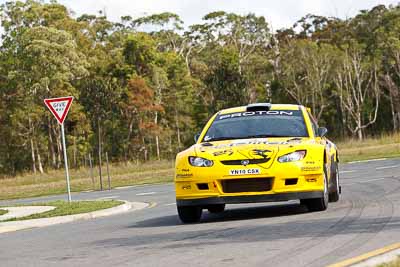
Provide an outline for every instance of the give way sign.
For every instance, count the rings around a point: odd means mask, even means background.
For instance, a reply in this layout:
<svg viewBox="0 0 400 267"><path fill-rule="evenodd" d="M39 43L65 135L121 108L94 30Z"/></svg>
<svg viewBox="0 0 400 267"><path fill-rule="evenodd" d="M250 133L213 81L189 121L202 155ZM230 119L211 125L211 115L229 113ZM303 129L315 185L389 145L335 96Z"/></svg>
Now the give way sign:
<svg viewBox="0 0 400 267"><path fill-rule="evenodd" d="M45 104L49 109L51 112L55 117L60 125L62 125L66 117L71 106L73 99L72 95L67 97L55 98L48 99L44 99Z"/></svg>
<svg viewBox="0 0 400 267"><path fill-rule="evenodd" d="M72 95L67 97L55 98L48 99L44 99L44 102L51 112L54 115L58 122L61 126L61 136L63 147L64 159L66 175L67 190L68 196L68 201L71 202L70 177L69 179L69 176L68 163L66 146L64 128L64 122L72 103L73 99Z"/></svg>

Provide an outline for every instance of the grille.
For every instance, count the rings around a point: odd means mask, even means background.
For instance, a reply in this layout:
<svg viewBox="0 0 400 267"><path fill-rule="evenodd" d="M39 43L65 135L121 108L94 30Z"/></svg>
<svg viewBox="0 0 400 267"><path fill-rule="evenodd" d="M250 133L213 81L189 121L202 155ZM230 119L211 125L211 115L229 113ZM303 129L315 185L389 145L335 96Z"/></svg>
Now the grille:
<svg viewBox="0 0 400 267"><path fill-rule="evenodd" d="M224 192L227 193L254 192L269 191L272 187L272 178L244 178L246 179L240 178L242 179L232 179L222 180L221 183Z"/></svg>
<svg viewBox="0 0 400 267"><path fill-rule="evenodd" d="M260 164L268 162L271 159L269 158L263 158L261 159L253 159L235 160L227 160L221 161L222 164L227 165L242 165L242 161L246 160L249 161L248 165L255 164Z"/></svg>
<svg viewBox="0 0 400 267"><path fill-rule="evenodd" d="M206 183L198 183L197 186L199 190L208 190L209 188L208 184Z"/></svg>
<svg viewBox="0 0 400 267"><path fill-rule="evenodd" d="M285 179L285 185L296 185L298 181L298 179L296 178L288 178L290 179Z"/></svg>

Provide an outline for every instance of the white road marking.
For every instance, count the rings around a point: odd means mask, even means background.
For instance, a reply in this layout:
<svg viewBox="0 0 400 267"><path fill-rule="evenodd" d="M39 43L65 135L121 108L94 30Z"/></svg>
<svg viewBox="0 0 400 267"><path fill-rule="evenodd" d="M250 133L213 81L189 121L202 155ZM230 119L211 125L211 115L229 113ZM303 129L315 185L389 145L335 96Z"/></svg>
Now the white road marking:
<svg viewBox="0 0 400 267"><path fill-rule="evenodd" d="M376 170L386 169L399 167L400 165L391 165L393 166L389 166L377 167Z"/></svg>
<svg viewBox="0 0 400 267"><path fill-rule="evenodd" d="M163 204L165 205L163 206L169 206L176 205L175 201L174 203Z"/></svg>
<svg viewBox="0 0 400 267"><path fill-rule="evenodd" d="M374 181L383 180L386 178L375 178L377 179L372 179L360 182L360 183L364 183Z"/></svg>
<svg viewBox="0 0 400 267"><path fill-rule="evenodd" d="M341 183L341 185L350 185L362 183L366 183L376 181L383 180L386 178L375 178L377 179L372 179L358 182L350 183Z"/></svg>
<svg viewBox="0 0 400 267"><path fill-rule="evenodd" d="M155 192L147 192L143 193L139 193L135 195L137 196L140 196L153 195L157 193Z"/></svg>
<svg viewBox="0 0 400 267"><path fill-rule="evenodd" d="M134 186L129 186L117 187L113 189L120 190L132 188L139 187L136 185L132 185Z"/></svg>
<svg viewBox="0 0 400 267"><path fill-rule="evenodd" d="M147 207L149 208L153 208L158 205L157 204L156 202L152 202L148 204L151 204Z"/></svg>
<svg viewBox="0 0 400 267"><path fill-rule="evenodd" d="M112 199L119 198L119 196L109 196L107 197L102 197L97 199Z"/></svg>
<svg viewBox="0 0 400 267"><path fill-rule="evenodd" d="M347 163L350 164L356 163L369 162L380 161L387 160L387 158L380 158L378 159L364 160L349 162Z"/></svg>
<svg viewBox="0 0 400 267"><path fill-rule="evenodd" d="M347 173L351 173L356 171L353 170L350 170L346 171L341 171L339 172L340 174Z"/></svg>

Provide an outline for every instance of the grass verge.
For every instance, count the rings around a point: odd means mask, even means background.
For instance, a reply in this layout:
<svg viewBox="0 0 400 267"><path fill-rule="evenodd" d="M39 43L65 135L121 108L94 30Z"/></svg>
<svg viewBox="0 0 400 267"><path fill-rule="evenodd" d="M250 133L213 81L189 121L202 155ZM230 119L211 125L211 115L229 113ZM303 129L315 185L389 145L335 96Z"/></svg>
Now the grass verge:
<svg viewBox="0 0 400 267"><path fill-rule="evenodd" d="M64 201L58 200L60 201L54 201L50 202L42 203L29 204L29 206L52 206L56 207L55 209L47 212L41 213L19 218L12 218L4 221L16 221L33 219L46 218L61 216L78 214L91 212L110 208L115 207L124 203L125 202L114 200L90 201L74 201L71 203Z"/></svg>
<svg viewBox="0 0 400 267"><path fill-rule="evenodd" d="M337 144L339 151L339 155L341 162L345 162L378 158L385 158L400 157L400 133L389 135L383 135L379 137L373 138L367 138L362 141L356 140L348 140L344 142L338 142Z"/></svg>
<svg viewBox="0 0 400 267"><path fill-rule="evenodd" d="M62 194L65 193L65 178L64 170L50 170L43 174L36 174L28 173L14 177L9 177L0 179L0 200L24 198L36 197L48 195ZM154 161L142 164L128 163L114 164L110 165L111 187L113 188L123 186L172 182L174 173L174 161ZM351 140L336 142L339 149L339 156L342 163L352 161L363 160L377 158L400 157L400 133L396 134L384 135L374 138L367 138L362 141L356 140ZM70 169L71 183L71 191L76 192L100 189L98 167L93 169L93 176L94 180L91 179L90 168ZM103 188L108 188L106 167L104 165L102 169L103 177Z"/></svg>
<svg viewBox="0 0 400 267"><path fill-rule="evenodd" d="M398 256L398 257L395 261L387 263L385 263L377 265L377 267L400 267L400 256Z"/></svg>
<svg viewBox="0 0 400 267"><path fill-rule="evenodd" d="M0 209L0 216L5 214L8 213L8 210Z"/></svg>
<svg viewBox="0 0 400 267"><path fill-rule="evenodd" d="M66 190L65 174L63 169L59 170L50 170L43 174L38 174L28 173L20 175L16 177L8 177L0 180L0 200L26 198L60 194L64 194ZM170 161L155 161L139 165L134 163L118 164L114 164L110 165L111 188L123 186L160 183L173 182L173 171L174 162ZM77 192L91 190L100 190L100 185L97 167L93 169L93 176L94 180L91 179L89 168L70 169L71 185L72 192ZM103 188L108 189L106 168L104 165L102 169L103 177Z"/></svg>

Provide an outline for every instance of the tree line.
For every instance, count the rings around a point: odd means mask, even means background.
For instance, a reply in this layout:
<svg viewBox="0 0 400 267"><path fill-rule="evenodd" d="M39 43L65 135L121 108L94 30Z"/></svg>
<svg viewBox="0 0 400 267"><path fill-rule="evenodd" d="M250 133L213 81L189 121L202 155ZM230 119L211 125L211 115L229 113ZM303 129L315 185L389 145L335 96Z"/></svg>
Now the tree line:
<svg viewBox="0 0 400 267"><path fill-rule="evenodd" d="M8 2L0 6L0 18L2 29L0 48L0 175L14 175L23 171L43 172L47 169L62 167L62 151L59 127L43 104L43 98L71 95L76 97L66 123L68 153L72 166L77 168L87 164L89 156L99 161L106 150L112 160L120 162L172 159L176 153L193 143L193 134L198 132L213 113L223 108L256 102L297 103L311 107L320 124L328 127L331 137L340 138L352 137L362 139L367 136L400 130L400 7L379 5L369 10L362 10L354 18L344 19L307 14L291 27L273 32L264 17L253 14L241 15L220 11L206 14L200 24L186 26L178 15L168 12L137 18L123 16L119 22L111 22L102 12L77 16L66 7L55 1L46 2L33 0Z"/></svg>

